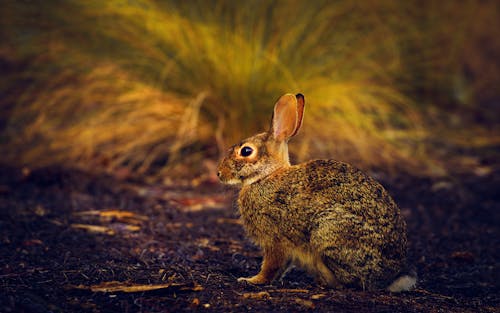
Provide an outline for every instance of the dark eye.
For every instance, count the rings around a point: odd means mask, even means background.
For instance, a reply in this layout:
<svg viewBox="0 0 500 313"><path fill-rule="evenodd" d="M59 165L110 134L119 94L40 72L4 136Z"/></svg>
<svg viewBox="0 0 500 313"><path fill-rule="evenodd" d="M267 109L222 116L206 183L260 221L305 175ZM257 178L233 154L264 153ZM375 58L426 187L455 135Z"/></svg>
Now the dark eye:
<svg viewBox="0 0 500 313"><path fill-rule="evenodd" d="M245 146L241 148L240 152L241 156L246 157L250 156L252 154L253 150L251 147Z"/></svg>

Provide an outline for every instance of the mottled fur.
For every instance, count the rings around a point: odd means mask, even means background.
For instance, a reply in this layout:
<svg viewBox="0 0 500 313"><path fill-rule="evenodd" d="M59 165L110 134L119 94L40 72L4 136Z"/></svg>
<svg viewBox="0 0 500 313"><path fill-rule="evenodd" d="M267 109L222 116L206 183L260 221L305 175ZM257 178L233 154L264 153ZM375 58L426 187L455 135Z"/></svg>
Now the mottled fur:
<svg viewBox="0 0 500 313"><path fill-rule="evenodd" d="M373 179L348 164L332 160L316 160L292 166L289 162L286 141L297 132L301 121L295 121L294 125L286 127L278 123L294 123L292 113L284 118L274 116L270 131L247 139L229 149L228 155L219 166L219 176L223 182L242 185L238 200L239 211L248 236L262 248L264 257L261 270L255 277L239 279L258 284L268 283L283 272L290 261L305 269L321 283L337 288L352 287L369 290L388 287L401 273L406 264L406 226L397 206L383 187ZM274 109L280 105L280 114L289 110L297 110L297 100L304 100L289 94L282 97ZM240 148L250 146L255 152L247 157L240 156ZM284 129L285 134L277 133L276 129ZM296 118L303 117L300 111Z"/></svg>

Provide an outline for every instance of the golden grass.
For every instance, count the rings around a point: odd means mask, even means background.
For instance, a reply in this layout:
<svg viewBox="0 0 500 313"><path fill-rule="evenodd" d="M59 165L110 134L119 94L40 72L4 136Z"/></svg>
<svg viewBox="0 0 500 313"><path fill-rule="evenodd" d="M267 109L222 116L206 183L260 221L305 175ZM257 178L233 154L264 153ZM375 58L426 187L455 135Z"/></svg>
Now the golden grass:
<svg viewBox="0 0 500 313"><path fill-rule="evenodd" d="M184 99L158 90L135 80L121 70L109 64L97 64L98 66L85 75L76 75L72 73L60 73L53 79L43 82L43 88L51 92L37 92L36 98L25 98L26 103L13 112L11 119L12 125L21 124L26 117L31 117L30 121L24 121L25 127L11 130L11 145L21 148L10 157L28 164L47 165L57 162L73 161L80 164L95 165L112 168L124 166L144 173L154 160L163 158L172 153L178 152L173 148L172 143L177 141L187 145L205 138L206 129L185 122L185 118L197 114L196 109L186 104Z"/></svg>
<svg viewBox="0 0 500 313"><path fill-rule="evenodd" d="M408 3L384 0L361 5L346 1L222 1L163 1L141 0L132 2L87 0L50 4L45 2L27 5L14 2L6 4L2 16L3 57L19 62L28 59L30 65L24 72L1 79L4 84L27 84L25 90L7 97L13 104L4 138L5 159L31 165L46 165L58 162L113 169L123 167L144 174L156 163L163 167L215 157L212 147L223 153L223 147L267 128L274 101L284 92L303 92L306 96L306 112L303 133L290 145L294 158L300 161L313 157L332 157L353 162L360 167L402 168L419 171L431 160L422 142L433 133L428 131L427 107L439 108L439 103L455 102L461 105L473 105L490 88L490 78L499 82L498 73L484 63L481 51L472 46L485 35L486 23L495 23L498 19L495 2L477 3L469 0L458 6L449 0L437 5L431 1ZM468 82L463 70L464 63L475 72L488 68L488 82L478 79ZM486 17L477 22L474 18L475 13Z"/></svg>

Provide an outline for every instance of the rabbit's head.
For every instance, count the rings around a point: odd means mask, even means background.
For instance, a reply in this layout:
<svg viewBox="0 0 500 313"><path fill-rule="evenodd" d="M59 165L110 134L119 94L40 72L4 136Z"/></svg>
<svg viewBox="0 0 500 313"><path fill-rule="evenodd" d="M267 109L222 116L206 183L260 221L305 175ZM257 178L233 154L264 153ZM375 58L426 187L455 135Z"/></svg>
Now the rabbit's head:
<svg viewBox="0 0 500 313"><path fill-rule="evenodd" d="M275 105L270 130L243 140L229 149L227 154L218 166L218 176L222 183L229 184L237 184L248 185L258 180L267 176L280 168L290 166L288 152L287 142L292 136L296 135L302 123L305 101L303 94L285 94L279 99Z"/></svg>

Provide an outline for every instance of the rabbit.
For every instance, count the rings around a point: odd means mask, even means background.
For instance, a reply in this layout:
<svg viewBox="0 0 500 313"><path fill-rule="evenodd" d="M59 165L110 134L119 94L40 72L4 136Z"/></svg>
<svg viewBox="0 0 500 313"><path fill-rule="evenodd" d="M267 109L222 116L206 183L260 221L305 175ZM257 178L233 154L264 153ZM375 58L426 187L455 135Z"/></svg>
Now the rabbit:
<svg viewBox="0 0 500 313"><path fill-rule="evenodd" d="M270 130L246 139L231 147L219 164L217 174L222 183L241 186L237 201L240 217L247 234L262 250L263 259L260 271L256 276L237 280L255 284L268 284L285 272L289 263L304 269L315 278L318 283L335 289L352 288L366 290L387 289L392 292L412 290L416 283L416 277L405 275L407 242L406 225L398 207L385 189L375 180L349 164L333 160L315 160L295 165L290 165L287 142L290 138L296 135L302 124L305 102L303 94L284 94L275 105Z"/></svg>

